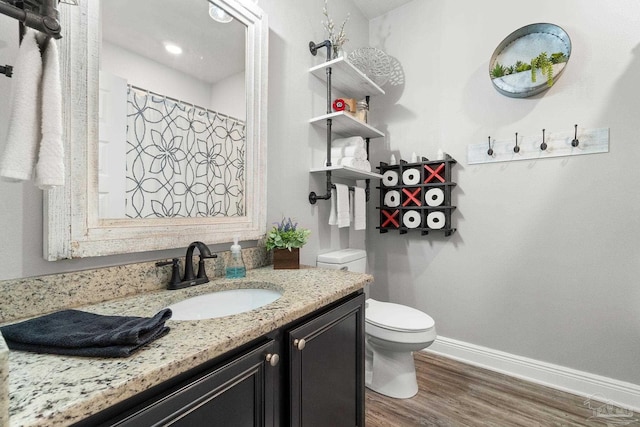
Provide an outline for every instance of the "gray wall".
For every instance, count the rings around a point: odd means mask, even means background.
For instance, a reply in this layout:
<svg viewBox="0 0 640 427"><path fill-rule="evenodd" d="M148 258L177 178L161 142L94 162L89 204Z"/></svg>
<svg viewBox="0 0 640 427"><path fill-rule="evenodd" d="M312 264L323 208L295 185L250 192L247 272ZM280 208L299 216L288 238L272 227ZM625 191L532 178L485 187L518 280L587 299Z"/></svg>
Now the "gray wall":
<svg viewBox="0 0 640 427"><path fill-rule="evenodd" d="M454 171L457 233L447 239L435 232L429 235L368 232L369 261L376 280L372 295L417 307L434 317L440 335L485 347L639 384L640 324L640 199L638 194L640 150L640 83L640 4L631 0L618 1L606 6L596 0L543 0L515 7L512 1L416 0L370 23L370 42L398 60L404 72L405 85L385 88L388 94L374 102L372 107L388 136L372 151L376 161L387 161L391 152L408 160L413 151L434 159L439 147L460 161ZM497 44L516 28L536 22L552 22L564 28L572 39L573 53L564 74L548 92L528 99L508 99L494 90L488 76L488 62ZM466 165L467 145L486 142L488 134L499 140L519 135L541 135L541 131L571 131L576 123L582 128L611 128L610 153L606 154L483 165ZM373 203L369 208L369 218L376 218Z"/></svg>
<svg viewBox="0 0 640 427"><path fill-rule="evenodd" d="M350 2L330 0L331 15L339 24L350 11L347 51L370 44L382 48L399 61L405 74L405 85L386 88L387 96L373 98L371 116L388 137L373 142L373 161L387 160L392 151L407 159L413 151L432 158L440 147L460 161L455 171L458 232L453 237L380 234L375 230L375 203L369 203L369 232L340 231L328 226L328 202L308 205L308 191L323 189L323 178L309 176L308 169L324 158L324 132L309 125L307 119L324 111L324 85L306 70L320 61L308 54L308 40L322 41L322 0L259 0L270 19L268 198L268 224L291 215L314 233L301 254L303 263L314 264L316 254L333 248L366 245L376 282L372 295L417 307L434 316L440 335L507 352L640 384L637 356L640 352L639 270L640 206L636 188L640 179L637 117L640 113L638 44L640 40L640 6L630 0L622 0L604 7L594 0L538 1L528 9L505 1L417 0L388 15L368 23ZM488 60L496 45L515 28L534 22L553 22L568 30L575 47L570 64L557 85L543 95L520 101L499 96L488 81ZM42 259L42 195L30 184L0 184L0 279L24 277L181 255L184 248L168 251L49 263ZM517 131L527 135L545 129L571 129L575 122L582 127L611 127L611 150L609 154L492 165L468 166L465 161L467 144L485 141L488 134L500 139ZM15 56L16 22L0 15L0 62L11 64ZM0 148L4 143L8 113L5 103L0 103ZM11 80L0 75L0 94L10 93Z"/></svg>

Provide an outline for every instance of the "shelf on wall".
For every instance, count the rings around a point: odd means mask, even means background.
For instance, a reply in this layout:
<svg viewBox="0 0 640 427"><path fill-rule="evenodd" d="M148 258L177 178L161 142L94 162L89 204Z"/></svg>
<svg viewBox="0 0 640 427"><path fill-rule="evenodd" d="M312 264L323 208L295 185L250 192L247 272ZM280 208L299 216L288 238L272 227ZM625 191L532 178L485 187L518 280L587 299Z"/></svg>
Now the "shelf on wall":
<svg viewBox="0 0 640 427"><path fill-rule="evenodd" d="M361 170L346 166L336 165L331 166L327 167L312 169L309 171L312 173L319 173L332 172L332 176L338 178L352 179L356 180L373 179L381 179L382 175L372 172Z"/></svg>
<svg viewBox="0 0 640 427"><path fill-rule="evenodd" d="M308 69L313 75L322 80L326 79L326 67L332 67L332 87L347 95L358 98L363 98L366 96L385 95L384 91L357 68L342 57L318 65Z"/></svg>
<svg viewBox="0 0 640 427"><path fill-rule="evenodd" d="M332 119L332 132L343 137L356 136L361 136L364 138L377 138L384 137L384 133L361 121L355 118L348 113L341 111L312 118L309 123L325 128L327 119Z"/></svg>

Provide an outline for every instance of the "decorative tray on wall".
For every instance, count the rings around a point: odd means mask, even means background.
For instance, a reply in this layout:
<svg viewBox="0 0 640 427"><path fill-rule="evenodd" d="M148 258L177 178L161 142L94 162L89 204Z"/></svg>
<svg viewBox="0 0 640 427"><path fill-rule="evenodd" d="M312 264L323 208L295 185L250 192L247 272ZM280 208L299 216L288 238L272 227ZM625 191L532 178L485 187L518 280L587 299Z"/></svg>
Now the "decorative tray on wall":
<svg viewBox="0 0 640 427"><path fill-rule="evenodd" d="M538 23L525 26L513 32L502 41L495 50L489 63L489 73L496 90L506 96L520 98L529 97L547 90L560 76L564 70L571 54L571 41L568 34L559 26L547 23ZM532 70L525 68L531 65L532 59L537 57L544 52L550 58L561 53L563 57L557 56L552 65L552 75L548 82L541 69L536 67L536 81L532 82ZM520 65L520 72L516 72L516 64ZM501 66L504 74L500 70Z"/></svg>
<svg viewBox="0 0 640 427"><path fill-rule="evenodd" d="M378 168L382 176L381 185L377 187L380 191L380 203L378 208L380 212L380 233L385 233L391 230L397 230L401 235L413 230L420 231L423 236L432 231L442 231L447 237L456 231L452 224L451 214L456 207L452 206L451 191L456 185L451 178L452 167L458 162L446 153L445 158L441 160L430 161L423 157L422 161L409 163L401 160L399 165L392 165L382 162Z"/></svg>

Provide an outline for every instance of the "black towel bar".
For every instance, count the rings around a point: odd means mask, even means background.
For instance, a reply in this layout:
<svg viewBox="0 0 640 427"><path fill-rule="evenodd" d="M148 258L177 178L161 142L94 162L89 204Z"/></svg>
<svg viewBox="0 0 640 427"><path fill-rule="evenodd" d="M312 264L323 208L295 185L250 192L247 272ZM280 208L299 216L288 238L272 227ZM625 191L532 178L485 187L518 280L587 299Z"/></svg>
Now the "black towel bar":
<svg viewBox="0 0 640 427"><path fill-rule="evenodd" d="M0 66L0 74L3 74L8 77L11 78L13 74L13 67L9 65L4 65L6 66Z"/></svg>

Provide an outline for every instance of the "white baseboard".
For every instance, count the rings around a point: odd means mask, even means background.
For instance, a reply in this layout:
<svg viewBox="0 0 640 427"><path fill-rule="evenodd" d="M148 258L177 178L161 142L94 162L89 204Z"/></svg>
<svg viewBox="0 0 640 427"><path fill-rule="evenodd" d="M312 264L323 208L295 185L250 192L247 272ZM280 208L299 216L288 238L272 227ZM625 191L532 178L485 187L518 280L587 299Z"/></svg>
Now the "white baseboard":
<svg viewBox="0 0 640 427"><path fill-rule="evenodd" d="M507 353L444 337L438 337L432 345L423 351L430 352L473 365L539 384L595 400L608 403L640 413L640 385L625 382L540 361Z"/></svg>

